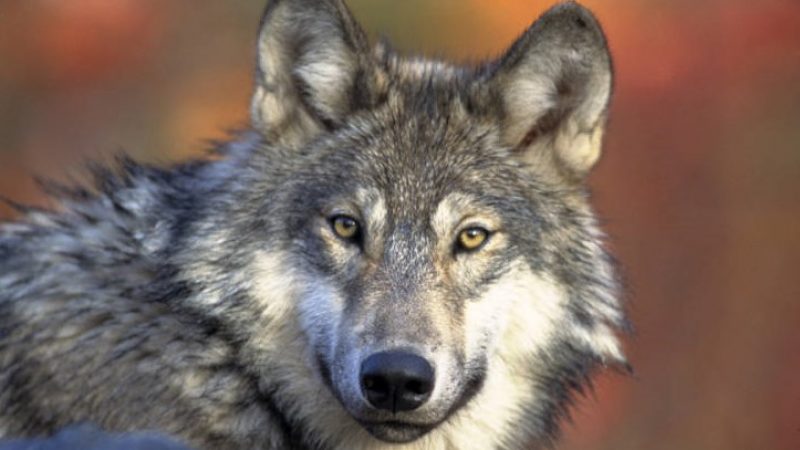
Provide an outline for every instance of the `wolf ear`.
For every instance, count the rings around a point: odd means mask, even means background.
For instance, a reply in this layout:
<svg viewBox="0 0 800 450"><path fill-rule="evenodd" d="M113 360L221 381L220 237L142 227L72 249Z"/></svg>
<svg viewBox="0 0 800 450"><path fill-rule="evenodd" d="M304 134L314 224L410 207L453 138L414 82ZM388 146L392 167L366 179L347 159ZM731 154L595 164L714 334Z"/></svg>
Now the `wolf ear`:
<svg viewBox="0 0 800 450"><path fill-rule="evenodd" d="M350 13L342 0L271 0L263 16L259 33L255 92L251 104L251 118L253 125L272 141L295 147L303 144L324 130L334 128L364 99L373 79L364 75L369 68L369 48L366 36Z"/></svg>
<svg viewBox="0 0 800 450"><path fill-rule="evenodd" d="M541 16L517 41L499 62L490 76L489 87L493 97L500 100L502 134L506 144L516 149L526 161L573 180L582 180L599 158L606 114L612 89L612 68L610 55L600 25L588 10L574 2L568 2L552 8Z"/></svg>

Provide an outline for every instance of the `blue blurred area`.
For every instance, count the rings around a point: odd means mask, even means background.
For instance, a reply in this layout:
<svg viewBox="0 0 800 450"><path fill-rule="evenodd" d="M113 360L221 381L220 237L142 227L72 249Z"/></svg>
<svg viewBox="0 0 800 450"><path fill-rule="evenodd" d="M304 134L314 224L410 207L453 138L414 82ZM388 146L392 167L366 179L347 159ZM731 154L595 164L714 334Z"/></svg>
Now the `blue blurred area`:
<svg viewBox="0 0 800 450"><path fill-rule="evenodd" d="M82 425L65 429L51 438L35 439L0 440L0 450L190 450L190 448L176 441L161 435L153 433L125 433L115 434L103 432L89 425Z"/></svg>

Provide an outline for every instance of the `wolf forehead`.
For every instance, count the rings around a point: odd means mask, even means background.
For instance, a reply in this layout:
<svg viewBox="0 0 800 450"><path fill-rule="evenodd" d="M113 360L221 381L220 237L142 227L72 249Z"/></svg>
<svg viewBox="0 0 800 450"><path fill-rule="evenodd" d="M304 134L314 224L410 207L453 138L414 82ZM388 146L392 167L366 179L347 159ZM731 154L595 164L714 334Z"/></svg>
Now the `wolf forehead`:
<svg viewBox="0 0 800 450"><path fill-rule="evenodd" d="M372 67L388 80L378 86L368 83L352 87L353 95L363 96L363 90L377 89L381 92L366 95L373 101L357 106L340 124L330 126L329 132L316 135L288 158L296 158L303 170L293 174L309 188L319 186L314 198L325 198L350 191L356 201L374 201L376 193L355 195L354 191L368 187L378 191L387 208L416 212L423 208L431 213L447 194L458 191L488 200L493 196L523 195L546 187L535 175L536 170L521 157L525 149L514 148L504 141L502 134L504 113L486 78L492 69L490 64L474 67L463 67L441 61L406 57L392 53L377 62L379 68Z"/></svg>
<svg viewBox="0 0 800 450"><path fill-rule="evenodd" d="M396 108L388 106L357 117L334 135L313 144L308 150L313 154L305 161L306 177L302 180L308 187L319 185L318 197L327 197L326 193L338 195L350 191L356 202L374 202L377 195L386 202L385 207L401 207L410 211L416 211L423 207L431 209L448 194L455 191L478 194L487 199L493 194L504 195L520 183L528 184L525 178L530 177L517 159L512 157L512 151L498 142L495 129L457 111L460 105L440 105L432 109L422 106ZM370 187L374 193L355 192ZM419 103L424 103L424 96Z"/></svg>

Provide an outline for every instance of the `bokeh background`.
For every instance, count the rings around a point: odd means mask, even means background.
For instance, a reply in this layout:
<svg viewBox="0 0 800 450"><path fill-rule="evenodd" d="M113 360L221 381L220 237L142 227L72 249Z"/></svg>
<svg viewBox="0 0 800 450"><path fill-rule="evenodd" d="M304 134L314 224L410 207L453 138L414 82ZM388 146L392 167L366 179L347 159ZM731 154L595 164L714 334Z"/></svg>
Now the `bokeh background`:
<svg viewBox="0 0 800 450"><path fill-rule="evenodd" d="M594 392L579 402L559 449L800 449L800 2L796 0L585 0L604 24L615 59L617 83L604 157L591 178L595 199L626 275L630 313L638 331L626 341L635 377L605 374L598 378ZM47 204L31 175L68 179L84 158L101 159L122 149L145 161L168 162L202 155L209 140L224 138L227 130L246 125L255 34L263 1L170 0L0 0L0 194L23 203ZM550 2L543 0L349 0L353 10L371 33L389 36L399 48L471 62L499 54ZM0 218L14 218L13 210L0 204Z"/></svg>

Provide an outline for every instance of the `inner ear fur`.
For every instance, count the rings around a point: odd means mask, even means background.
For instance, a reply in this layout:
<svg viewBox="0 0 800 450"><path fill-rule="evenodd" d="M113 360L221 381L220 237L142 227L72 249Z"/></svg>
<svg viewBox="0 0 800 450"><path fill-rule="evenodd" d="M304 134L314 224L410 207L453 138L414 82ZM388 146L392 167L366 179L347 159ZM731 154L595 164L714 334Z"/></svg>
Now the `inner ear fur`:
<svg viewBox="0 0 800 450"><path fill-rule="evenodd" d="M295 147L303 144L324 130L337 126L349 114L371 100L371 93L376 92L378 79L371 60L367 37L342 0L271 0L262 18L257 47L256 85L251 104L251 119L253 126L273 141Z"/></svg>
<svg viewBox="0 0 800 450"><path fill-rule="evenodd" d="M512 46L496 65L489 78L490 95L500 102L502 137L505 143L518 151L521 157L530 163L567 177L580 180L589 172L600 156L603 132L612 89L612 64L605 37L598 22L587 9L572 1L552 8L543 14Z"/></svg>

